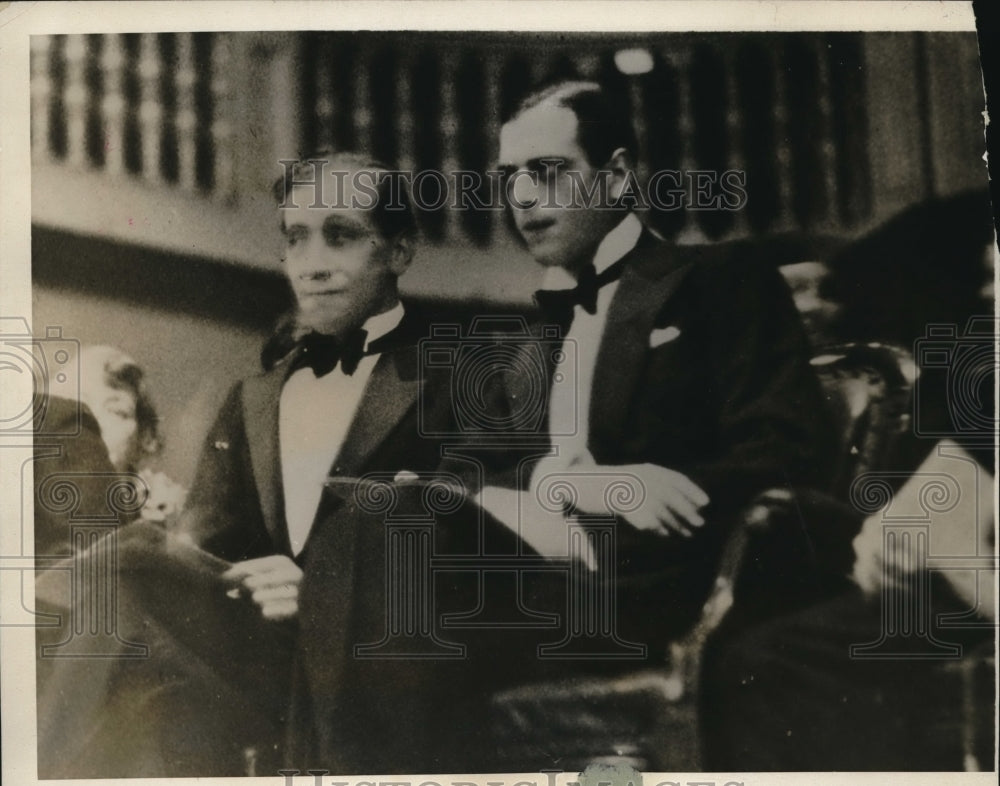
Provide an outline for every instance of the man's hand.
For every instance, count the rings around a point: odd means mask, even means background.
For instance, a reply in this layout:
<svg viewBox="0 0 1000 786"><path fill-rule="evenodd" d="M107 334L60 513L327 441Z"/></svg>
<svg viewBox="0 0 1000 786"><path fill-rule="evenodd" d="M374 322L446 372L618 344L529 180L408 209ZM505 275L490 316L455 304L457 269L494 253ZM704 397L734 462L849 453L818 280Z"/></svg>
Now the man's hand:
<svg viewBox="0 0 1000 786"><path fill-rule="evenodd" d="M678 534L690 538L694 530L705 523L700 511L709 501L707 494L682 473L649 463L616 466L576 463L552 474L539 473L536 494L550 498L562 494L575 511L585 514L619 514L637 529L659 532L664 535Z"/></svg>
<svg viewBox="0 0 1000 786"><path fill-rule="evenodd" d="M916 565L914 555L910 553L916 539L910 539L910 548L905 547L901 537L894 538L888 551L883 547L883 521L881 512L864 520L860 531L852 543L855 555L855 563L852 577L855 583L868 595L875 595L886 586L902 586L902 576L914 570Z"/></svg>
<svg viewBox="0 0 1000 786"><path fill-rule="evenodd" d="M252 599L258 606L266 619L279 620L289 619L297 616L299 587L302 577L302 570L286 555L271 555L234 564L224 575L222 579L233 582L235 590Z"/></svg>

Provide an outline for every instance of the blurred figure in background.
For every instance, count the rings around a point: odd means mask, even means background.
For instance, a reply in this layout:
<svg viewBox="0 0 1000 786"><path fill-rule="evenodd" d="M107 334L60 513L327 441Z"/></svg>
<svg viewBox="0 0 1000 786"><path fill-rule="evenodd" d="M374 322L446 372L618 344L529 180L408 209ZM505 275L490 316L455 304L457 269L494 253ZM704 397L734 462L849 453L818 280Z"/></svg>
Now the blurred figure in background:
<svg viewBox="0 0 1000 786"><path fill-rule="evenodd" d="M956 352L951 361L957 374L962 371L960 358L970 358L957 351L971 345L992 345L991 326L996 318L993 293L995 238L989 195L985 190L973 190L948 197L929 200L909 208L844 248L827 262L833 274L827 288L829 297L843 304L833 329L841 341L888 342L912 352L916 366L919 405L911 437L900 448L900 470L914 470L936 443L935 434L951 436L993 475L995 471L992 439L980 439L978 430L953 423L955 400L941 377L949 371L936 360L937 355L920 352L920 345L928 341L931 327L940 335L941 326L953 327ZM963 406L977 410L966 414L981 425L992 422L994 358L985 357L986 367L974 378L967 376L964 386L969 387Z"/></svg>
<svg viewBox="0 0 1000 786"><path fill-rule="evenodd" d="M840 304L830 296L832 276L830 268L822 261L805 261L783 266L779 269L789 287L813 349L837 342L836 330L841 308Z"/></svg>
<svg viewBox="0 0 1000 786"><path fill-rule="evenodd" d="M137 362L118 348L101 345L86 345L80 350L80 398L96 419L111 461L118 472L136 474L145 485L147 496L140 518L169 525L182 507L186 493L184 489L164 474L149 467L148 463L161 453L163 443L159 430L159 419L145 380L145 374Z"/></svg>
<svg viewBox="0 0 1000 786"><path fill-rule="evenodd" d="M903 211L864 236L847 245L827 261L833 275L827 295L844 305L836 329L844 340L893 342L909 348L924 335L928 323L956 323L961 331L969 316L994 313L992 298L994 231L988 192L977 189L944 198L928 200Z"/></svg>
<svg viewBox="0 0 1000 786"><path fill-rule="evenodd" d="M994 238L989 198L982 190L917 204L842 249L827 262L832 275L816 290L840 305L829 327L837 342L886 342L913 354L915 385L909 427L896 439L879 479L892 489L892 516L885 507L865 517L856 504L845 506L842 525L858 532L852 543L853 565L842 588L826 600L744 629L702 663L712 705L726 708L706 726L705 766L711 770L974 770L991 764L993 739L977 739L993 730L995 685L988 657L993 654L996 617L993 502L995 490L993 393L997 359L994 349L995 307L992 298ZM887 537L885 525L901 520L929 522L926 547L916 537ZM947 478L959 492L940 510L925 503L935 478ZM923 558L961 555L974 570L928 569ZM943 651L958 644L962 680L940 668ZM892 655L851 654L851 647L891 639ZM801 285L797 304L804 313L810 307L809 286Z"/></svg>
<svg viewBox="0 0 1000 786"><path fill-rule="evenodd" d="M158 431L158 416L144 381L144 373L136 361L119 349L109 346L88 345L80 349L80 371L81 375L80 398L97 420L112 463L120 472L135 472L143 456L156 456L162 445Z"/></svg>

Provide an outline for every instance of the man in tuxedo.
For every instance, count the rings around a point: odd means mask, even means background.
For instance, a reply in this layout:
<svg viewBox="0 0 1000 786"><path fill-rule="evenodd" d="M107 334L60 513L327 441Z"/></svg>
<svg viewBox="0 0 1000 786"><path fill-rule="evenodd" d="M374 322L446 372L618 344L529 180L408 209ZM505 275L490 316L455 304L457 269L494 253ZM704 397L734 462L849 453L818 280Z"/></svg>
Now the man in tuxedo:
<svg viewBox="0 0 1000 786"><path fill-rule="evenodd" d="M405 188L391 182L387 168L358 155L313 156L290 167L275 189L286 244L284 266L298 305L286 346L268 348L274 362L264 372L236 384L208 435L187 507L188 530L196 544L235 564L225 575L268 619L294 627L293 699L285 759L290 766L342 772L460 770L460 756L470 751L459 742L468 724L454 723L468 675L462 663L355 657L354 647L377 641L387 627L386 532L382 518L358 508L355 480L378 472L421 515L420 481L441 476L442 441L422 433L455 433L445 376L420 369L418 340L429 332L426 321L399 300L397 281L412 260L415 223ZM437 530L435 549L447 548L447 533ZM439 702L451 695L455 710L443 710Z"/></svg>
<svg viewBox="0 0 1000 786"><path fill-rule="evenodd" d="M195 543L236 564L233 574L251 593L266 617L294 617L303 556L323 495L323 485L329 475L357 476L377 464L406 469L413 453L395 452L391 461L372 459L371 451L387 447L384 440L415 405L417 390L415 359L410 355L417 337L398 296L397 279L411 264L415 226L410 210L390 210L383 204L363 205L362 182L375 186L384 168L355 155L335 155L291 165L275 190L285 242L284 267L298 305L289 343L266 371L235 384L208 434L188 501L188 529Z"/></svg>
<svg viewBox="0 0 1000 786"><path fill-rule="evenodd" d="M68 757L49 768L55 776L186 776L274 774L283 766L350 772L460 770L456 759L438 759L441 748L467 754L455 714L440 706L445 685L461 699L466 671L452 660L443 664L355 658L354 647L375 641L386 626L385 528L382 519L357 509L357 479L376 472L412 504L419 503L420 479L434 476L442 457L439 441L422 438L417 414L434 433L454 433L446 388L419 370L417 340L424 334L419 318L399 301L397 281L411 263L415 223L406 191L391 193L385 167L359 154L319 154L289 167L274 189L285 241L284 269L296 299L296 313L287 335L269 349L269 368L234 385L207 437L177 536L134 524L118 538L119 638L148 646L148 659L60 664L46 689L58 713L74 717L72 740L62 742ZM102 686L89 689L68 708L64 698L67 684ZM438 733L439 723L455 733Z"/></svg>
<svg viewBox="0 0 1000 786"><path fill-rule="evenodd" d="M748 263L722 248L671 246L645 227L622 197L630 187L636 143L628 112L595 82L561 82L527 96L501 127L499 153L512 220L528 251L545 270L543 289L536 295L543 323L563 325L575 368L550 375L547 422L552 437L550 454L525 469L518 481L529 499L543 488L547 477L579 475L574 496L565 498L565 517L608 514L605 496L614 477L628 474L642 490L643 501L617 518L614 591L621 637L645 645L648 660L662 662L667 643L693 626L713 585L721 546L738 512L756 493L773 486L807 484L821 472L831 433L817 381L809 368L807 343L789 292L776 269ZM520 525L528 542L556 542L566 521L522 514ZM533 394L514 376L506 382L510 401L519 402Z"/></svg>

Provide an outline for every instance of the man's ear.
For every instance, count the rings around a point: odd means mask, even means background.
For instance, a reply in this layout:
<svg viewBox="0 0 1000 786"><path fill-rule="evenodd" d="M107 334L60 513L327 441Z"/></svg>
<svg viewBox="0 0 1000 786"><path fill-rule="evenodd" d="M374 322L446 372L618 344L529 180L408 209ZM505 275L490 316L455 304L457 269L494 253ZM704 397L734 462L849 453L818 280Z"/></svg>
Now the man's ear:
<svg viewBox="0 0 1000 786"><path fill-rule="evenodd" d="M400 236L393 241L389 261L389 269L397 276L402 275L408 268L412 261L414 251L414 247L412 239L406 236Z"/></svg>
<svg viewBox="0 0 1000 786"><path fill-rule="evenodd" d="M619 147L613 152L604 168L612 173L609 179L609 197L614 204L620 197L628 175L633 169L633 162L630 155L625 148Z"/></svg>

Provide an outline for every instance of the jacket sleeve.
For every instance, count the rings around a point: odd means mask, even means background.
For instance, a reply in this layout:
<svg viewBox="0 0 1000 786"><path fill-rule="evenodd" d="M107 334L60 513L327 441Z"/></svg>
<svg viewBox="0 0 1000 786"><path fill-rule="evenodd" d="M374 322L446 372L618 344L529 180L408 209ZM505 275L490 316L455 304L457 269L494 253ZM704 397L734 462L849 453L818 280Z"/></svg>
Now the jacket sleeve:
<svg viewBox="0 0 1000 786"><path fill-rule="evenodd" d="M835 444L832 422L817 378L809 364L810 350L802 324L784 280L773 266L744 263L730 257L724 263L707 265L704 271L710 284L702 289L706 296L705 317L706 352L711 366L708 394L717 413L714 458L691 468L690 477L706 490L717 513L735 513L757 493L773 486L826 486Z"/></svg>
<svg viewBox="0 0 1000 786"><path fill-rule="evenodd" d="M261 530L253 525L260 517L258 498L252 475L242 407L242 383L237 383L230 391L220 409L217 418L207 433L180 524L181 531L187 534L197 545L222 558L233 561L255 556L254 533Z"/></svg>

